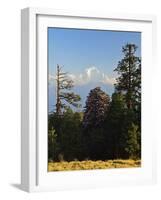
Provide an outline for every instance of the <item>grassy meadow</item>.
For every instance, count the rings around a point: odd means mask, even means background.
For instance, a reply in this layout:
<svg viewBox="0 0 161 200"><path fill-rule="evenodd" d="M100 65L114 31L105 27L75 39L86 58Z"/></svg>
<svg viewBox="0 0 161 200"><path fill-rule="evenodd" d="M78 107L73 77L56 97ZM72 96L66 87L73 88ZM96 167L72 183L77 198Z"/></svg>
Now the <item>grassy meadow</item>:
<svg viewBox="0 0 161 200"><path fill-rule="evenodd" d="M84 170L101 169L119 168L128 168L141 167L141 161L139 160L134 160L130 159L126 160L118 159L119 160L114 160L100 161L102 160L94 161L90 160L84 161L73 161L69 162L65 161L59 162L49 162L48 165L48 170L49 172L56 171L62 171L79 170Z"/></svg>

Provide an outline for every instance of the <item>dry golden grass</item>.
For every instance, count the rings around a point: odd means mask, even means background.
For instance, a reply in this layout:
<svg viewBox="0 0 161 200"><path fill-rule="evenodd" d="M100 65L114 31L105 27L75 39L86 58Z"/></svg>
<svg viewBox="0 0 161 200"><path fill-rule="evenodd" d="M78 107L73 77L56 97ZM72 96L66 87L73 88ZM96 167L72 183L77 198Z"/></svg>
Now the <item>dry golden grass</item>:
<svg viewBox="0 0 161 200"><path fill-rule="evenodd" d="M101 169L119 168L126 168L141 167L141 161L139 160L130 160L132 159L125 160L117 159L119 160L114 160L100 161L102 160L94 161L90 160L84 161L77 161L65 162L67 161L59 162L49 162L48 165L48 171L62 171L79 170L84 170Z"/></svg>

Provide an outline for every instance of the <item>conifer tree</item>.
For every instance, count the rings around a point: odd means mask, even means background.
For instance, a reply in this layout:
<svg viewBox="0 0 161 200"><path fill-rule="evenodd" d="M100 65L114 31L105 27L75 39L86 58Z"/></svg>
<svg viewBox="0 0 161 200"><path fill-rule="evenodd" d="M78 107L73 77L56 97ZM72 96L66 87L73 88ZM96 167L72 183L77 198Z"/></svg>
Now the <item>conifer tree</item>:
<svg viewBox="0 0 161 200"><path fill-rule="evenodd" d="M138 137L140 136L140 132L139 131L138 126L133 123L132 124L130 128L129 127L127 138L125 151L129 154L129 157L135 159L139 157L140 159L140 149L141 147L138 141Z"/></svg>
<svg viewBox="0 0 161 200"><path fill-rule="evenodd" d="M66 102L70 105L75 106L73 107L78 107L80 106L79 101L81 100L80 96L71 91L72 88L74 87L73 80L69 79L68 74L66 72L62 72L62 68L58 65L57 66L56 83L57 84L56 89L57 87L57 94L56 111L57 115L61 115L62 113L62 109L65 109L69 107L64 103Z"/></svg>
<svg viewBox="0 0 161 200"><path fill-rule="evenodd" d="M124 53L124 58L120 61L119 62L117 68L114 70L118 72L119 76L116 80L117 82L115 85L116 90L123 93L125 96L126 104L128 109L138 109L140 108L141 98L141 59L134 54L136 54L137 46L134 44L126 44L122 49L123 55Z"/></svg>
<svg viewBox="0 0 161 200"><path fill-rule="evenodd" d="M110 100L110 97L103 91L102 91L100 87L96 87L90 91L89 96L87 98L84 115L83 122L84 129L85 128L92 127L96 127L100 126L103 121L104 121L106 113L107 112Z"/></svg>
<svg viewBox="0 0 161 200"><path fill-rule="evenodd" d="M108 155L110 159L115 159L121 157L122 149L122 137L123 137L122 133L122 129L124 122L125 104L123 96L119 93L113 93L112 96L112 100L111 100L109 109L108 114L106 118L105 124L106 132L105 139L106 137L107 149L107 155Z"/></svg>
<svg viewBox="0 0 161 200"><path fill-rule="evenodd" d="M83 142L84 156L90 159L105 159L105 155L104 155L106 147L105 137L104 136L107 132L103 129L103 125L107 114L110 101L110 97L103 91L102 91L100 87L93 88L95 89L90 90L89 94L87 97L86 103L83 120L82 125L83 123Z"/></svg>

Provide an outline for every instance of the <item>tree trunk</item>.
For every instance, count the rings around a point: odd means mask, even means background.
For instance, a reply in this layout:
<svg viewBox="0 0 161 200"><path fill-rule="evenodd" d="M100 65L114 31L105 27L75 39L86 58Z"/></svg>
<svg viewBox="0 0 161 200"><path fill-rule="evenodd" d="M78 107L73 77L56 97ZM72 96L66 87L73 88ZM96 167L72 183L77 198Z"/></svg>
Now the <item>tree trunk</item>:
<svg viewBox="0 0 161 200"><path fill-rule="evenodd" d="M60 68L58 64L57 67L57 77L56 82L57 80L57 87L56 85L57 89L57 96L56 111L57 115L61 115L61 108L60 93Z"/></svg>
<svg viewBox="0 0 161 200"><path fill-rule="evenodd" d="M131 47L129 44L129 78L128 76L129 80L129 84L128 95L127 103L128 109L131 109L132 107L132 96L131 92L132 94L131 89Z"/></svg>

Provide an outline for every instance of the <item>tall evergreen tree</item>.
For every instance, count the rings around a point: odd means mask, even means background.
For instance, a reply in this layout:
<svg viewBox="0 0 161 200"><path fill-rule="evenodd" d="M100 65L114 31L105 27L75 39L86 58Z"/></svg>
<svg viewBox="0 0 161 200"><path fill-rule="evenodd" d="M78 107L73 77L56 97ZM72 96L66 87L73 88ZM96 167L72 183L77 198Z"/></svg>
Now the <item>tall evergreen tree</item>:
<svg viewBox="0 0 161 200"><path fill-rule="evenodd" d="M126 44L122 49L123 55L124 53L124 58L120 61L119 62L117 68L114 70L118 72L119 76L117 79L117 83L115 85L117 91L122 92L125 96L126 104L128 109L140 109L141 97L141 59L134 54L136 54L137 46L134 44Z"/></svg>
<svg viewBox="0 0 161 200"><path fill-rule="evenodd" d="M105 137L107 145L107 154L108 158L113 159L119 158L122 156L123 148L122 149L123 143L122 145L123 139L122 129L123 125L125 112L125 104L123 96L119 93L113 93L112 96L112 100L110 103L109 111L108 112L104 125L105 129L107 130L106 133Z"/></svg>
<svg viewBox="0 0 161 200"><path fill-rule="evenodd" d="M57 87L56 85L57 90L57 94L56 111L57 115L61 115L62 113L62 109L64 109L68 107L64 102L65 101L69 104L75 107L76 107L80 106L79 102L81 99L79 95L75 94L75 93L70 91L74 86L73 81L70 79L69 78L67 73L66 72L62 72L62 68L58 65L57 66L57 70L56 79Z"/></svg>
<svg viewBox="0 0 161 200"><path fill-rule="evenodd" d="M83 127L85 128L96 127L100 126L103 121L104 121L106 113L107 112L110 100L109 94L108 96L104 91L102 91L100 87L95 87L97 88L92 89L89 94L87 98L86 103L84 115L83 120Z"/></svg>
<svg viewBox="0 0 161 200"><path fill-rule="evenodd" d="M126 106L125 109L124 121L122 123L122 131L121 129L122 134L120 144L122 150L122 156L126 158L127 157L134 156L134 154L140 156L137 149L141 146L141 60L140 58L136 56L137 46L134 44L126 44L122 49L122 51L124 55L123 59L119 62L117 68L114 70L117 71L119 76L118 77L116 81L115 88L117 93L121 93L124 97ZM136 138L136 134L137 132L137 136Z"/></svg>
<svg viewBox="0 0 161 200"><path fill-rule="evenodd" d="M103 128L103 124L105 120L106 114L107 114L110 101L110 97L104 92L102 91L100 87L95 87L97 88L92 89L89 94L87 98L86 103L84 115L82 125L83 123L83 139L82 137L83 145L84 157L95 160L100 159L105 159L105 155L106 144L104 134L105 136L105 131Z"/></svg>

